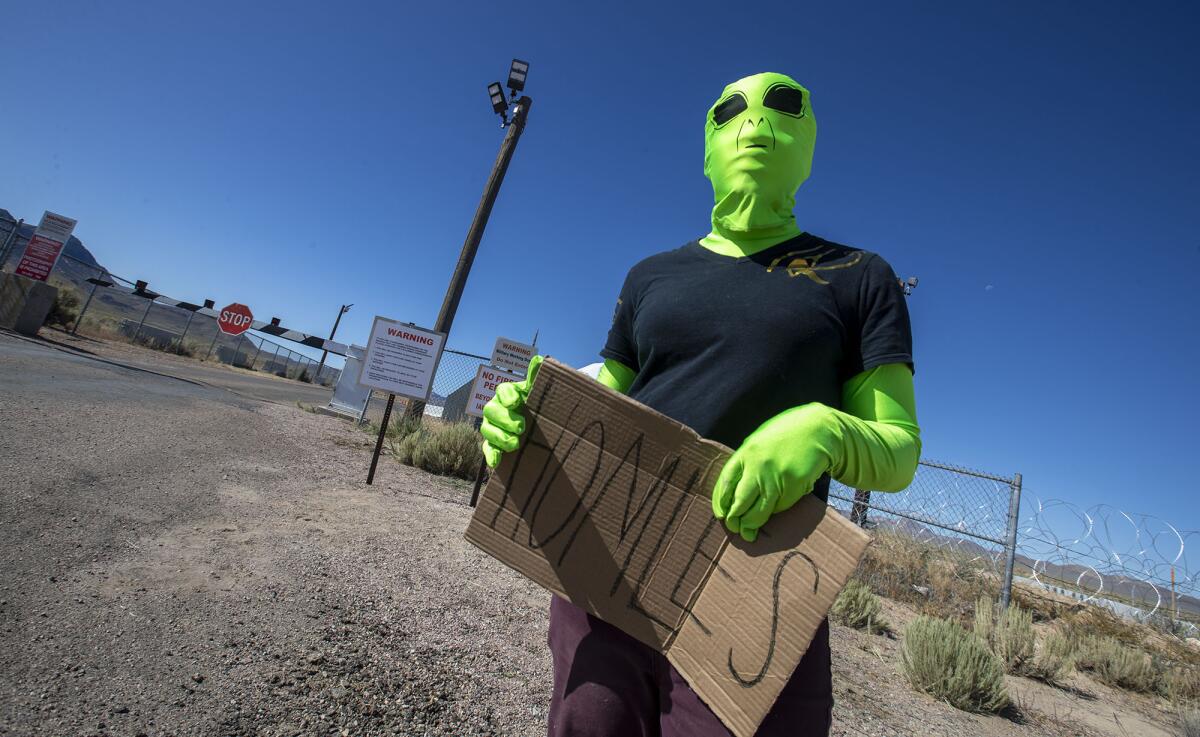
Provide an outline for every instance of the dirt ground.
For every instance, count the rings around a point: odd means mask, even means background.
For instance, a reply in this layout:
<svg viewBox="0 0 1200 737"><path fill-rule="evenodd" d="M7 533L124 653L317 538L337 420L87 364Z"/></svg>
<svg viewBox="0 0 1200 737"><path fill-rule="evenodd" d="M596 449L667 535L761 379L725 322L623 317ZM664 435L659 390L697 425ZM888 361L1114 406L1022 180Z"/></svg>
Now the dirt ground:
<svg viewBox="0 0 1200 737"><path fill-rule="evenodd" d="M163 369L157 373L108 363L66 349L0 333L0 652L0 735L544 735L550 664L545 645L547 594L463 541L470 486L431 476L383 459L374 486L365 486L370 438L341 420L171 375L171 362L145 350L136 363ZM1174 717L1162 703L1128 696L1078 677L1067 691L1013 678L1019 708L1003 718L967 715L910 690L899 671L896 640L834 627L837 735L1001 736L1006 735L1166 736L1175 734ZM913 614L889 602L886 616L901 625Z"/></svg>

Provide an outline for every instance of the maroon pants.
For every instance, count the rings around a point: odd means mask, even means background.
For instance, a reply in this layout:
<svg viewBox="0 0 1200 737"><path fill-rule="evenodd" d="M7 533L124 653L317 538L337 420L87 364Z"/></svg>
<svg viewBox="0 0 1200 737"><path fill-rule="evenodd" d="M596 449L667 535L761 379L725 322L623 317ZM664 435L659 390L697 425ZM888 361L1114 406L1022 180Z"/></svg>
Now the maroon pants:
<svg viewBox="0 0 1200 737"><path fill-rule="evenodd" d="M551 604L549 638L554 670L554 688L550 707L548 733L550 737L729 737L730 733L662 654L568 602L555 596ZM811 645L756 734L761 737L824 737L829 734L833 702L827 620L819 627Z"/></svg>

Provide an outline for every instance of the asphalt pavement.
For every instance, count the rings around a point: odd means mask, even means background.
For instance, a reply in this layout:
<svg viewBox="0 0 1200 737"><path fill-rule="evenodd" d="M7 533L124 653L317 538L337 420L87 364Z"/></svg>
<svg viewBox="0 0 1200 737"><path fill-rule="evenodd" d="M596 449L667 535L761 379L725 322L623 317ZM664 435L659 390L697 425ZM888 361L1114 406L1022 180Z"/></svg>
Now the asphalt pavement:
<svg viewBox="0 0 1200 737"><path fill-rule="evenodd" d="M332 388L286 379L269 374L238 370L132 346L110 344L44 329L38 339L29 338L7 331L0 331L0 360L7 355L32 356L50 351L62 354L67 362L92 362L139 372L145 377L154 376L170 378L215 390L222 390L243 398L285 404L300 402L312 406L325 406L332 395ZM13 381L29 380L12 376Z"/></svg>

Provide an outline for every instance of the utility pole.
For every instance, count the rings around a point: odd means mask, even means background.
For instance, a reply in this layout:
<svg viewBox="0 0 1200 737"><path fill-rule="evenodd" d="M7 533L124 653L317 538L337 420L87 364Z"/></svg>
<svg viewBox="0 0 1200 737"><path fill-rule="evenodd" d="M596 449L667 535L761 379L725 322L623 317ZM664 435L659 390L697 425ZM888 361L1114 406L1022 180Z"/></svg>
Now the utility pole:
<svg viewBox="0 0 1200 737"><path fill-rule="evenodd" d="M502 183L517 144L524 129L532 102L528 96L522 96L514 101L511 122L507 121L506 105L503 101L503 92L499 84L495 83L489 87L496 113L501 115L507 130L467 235L433 330L449 335L460 300L483 234ZM514 95L522 89L528 65L515 59L508 84ZM411 400L406 413L407 418L421 418L424 412L425 402ZM514 85L514 73L519 69L519 86Z"/></svg>
<svg viewBox="0 0 1200 737"><path fill-rule="evenodd" d="M349 311L353 304L343 304L340 309L337 317L329 335L329 340L332 341L341 319L342 315ZM319 378L327 357L328 351L323 349L322 358L321 358L314 378L314 382L319 383Z"/></svg>

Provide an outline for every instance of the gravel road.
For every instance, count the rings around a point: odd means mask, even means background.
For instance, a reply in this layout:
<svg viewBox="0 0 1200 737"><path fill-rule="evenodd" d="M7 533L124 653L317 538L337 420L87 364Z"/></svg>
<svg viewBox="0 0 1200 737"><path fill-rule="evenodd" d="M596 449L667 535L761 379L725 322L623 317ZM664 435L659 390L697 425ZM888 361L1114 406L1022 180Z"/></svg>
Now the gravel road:
<svg viewBox="0 0 1200 737"><path fill-rule="evenodd" d="M18 735L530 735L544 733L549 664L544 647L547 594L463 542L469 488L385 461L372 488L365 485L367 437L341 421L284 405L252 401L219 389L99 362L63 350L0 333L0 651L0 733Z"/></svg>

